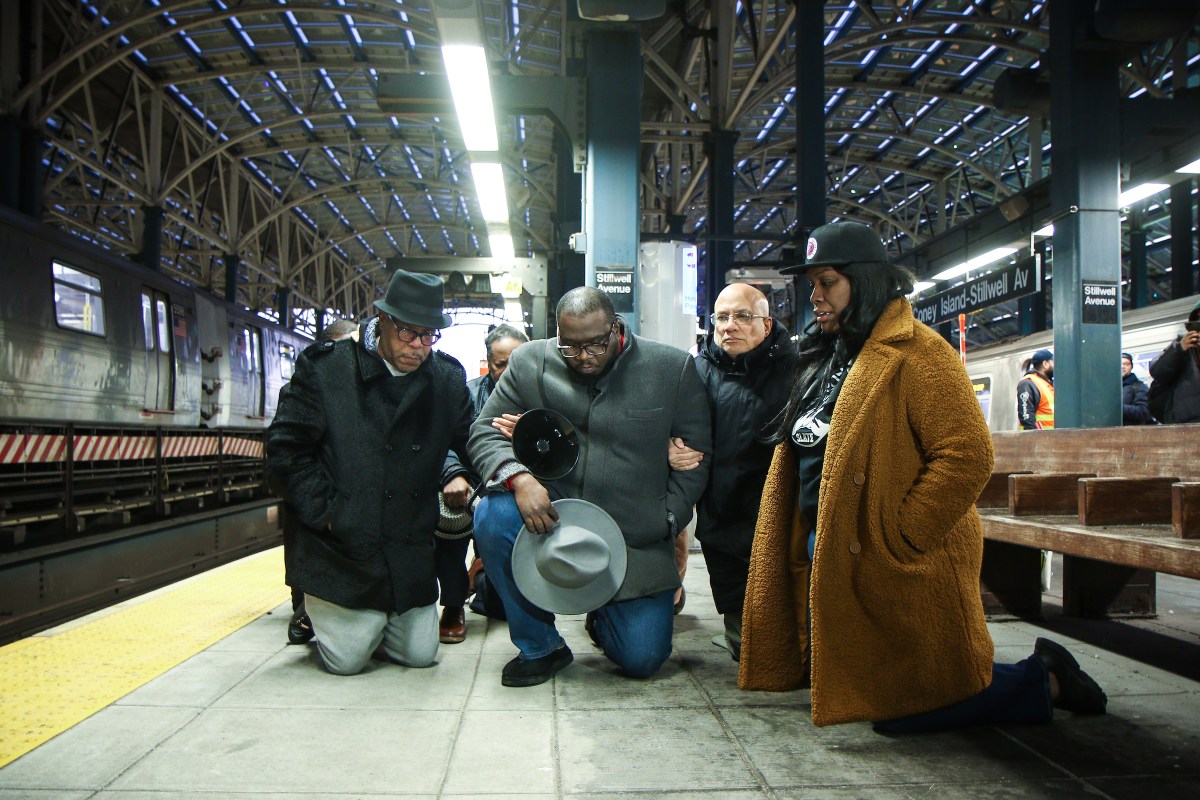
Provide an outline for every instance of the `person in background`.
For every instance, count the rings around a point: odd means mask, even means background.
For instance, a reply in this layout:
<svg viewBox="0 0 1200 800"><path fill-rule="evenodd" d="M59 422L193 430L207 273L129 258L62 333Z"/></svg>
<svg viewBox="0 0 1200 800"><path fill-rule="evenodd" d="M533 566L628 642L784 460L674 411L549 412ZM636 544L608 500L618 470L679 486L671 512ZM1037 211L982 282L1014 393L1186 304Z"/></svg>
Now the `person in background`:
<svg viewBox="0 0 1200 800"><path fill-rule="evenodd" d="M735 661L740 657L741 621L753 537L762 487L774 449L761 438L763 425L781 411L786 400L789 380L795 367L795 342L783 324L771 317L768 297L749 284L730 284L718 294L710 320L713 326L695 359L712 410L713 452L707 486L697 508L696 536L700 542L717 611L723 616L724 632L713 638L714 644L727 650ZM672 466L678 469L689 468L672 453ZM674 448L685 449L686 443L674 439Z"/></svg>
<svg viewBox="0 0 1200 800"><path fill-rule="evenodd" d="M653 675L669 657L672 647L674 594L680 583L675 561L675 539L688 522L707 479L707 465L683 473L669 468L666 446L671 437L680 437L702 452L711 451L708 404L692 358L682 350L636 336L616 314L609 296L591 286L568 291L557 305L558 338L526 344L513 353L508 367L472 428L469 455L479 474L493 476L474 516L476 542L506 611L510 637L520 652L503 667L501 681L504 686L531 686L546 682L572 662L573 654L555 627L554 616L532 604L516 587L511 561L514 542L523 525L534 536L554 530L558 516L551 499L578 498L599 506L617 522L627 547L627 572L615 598L586 617L585 628L604 652L627 676L643 678ZM564 415L578 433L578 461L572 470L561 478L543 483L515 458L510 439L495 423L496 418L515 417L533 408L547 408Z"/></svg>
<svg viewBox="0 0 1200 800"><path fill-rule="evenodd" d="M439 640L446 645L465 641L466 631L464 607L468 596L477 589L474 585L482 568L482 561L477 557L468 572L466 565L466 556L470 537L447 539L439 537L435 539L435 554L440 592L440 600L443 610L439 623ZM473 405L472 423L476 418L507 367L513 351L528 341L528 337L521 331L507 324L500 324L490 330L484 340L487 368L486 373L467 382L467 389ZM484 597L480 598L482 609L489 609L489 599L493 617L504 618L503 609L494 592L487 588L485 579ZM461 508L470 496L471 484L465 483L466 492L445 493L446 505L452 508ZM459 477L453 466L462 463L457 454L449 453L447 463L449 477ZM469 475L469 480L474 484L480 480L479 476ZM462 490L463 486L455 484L455 488Z"/></svg>
<svg viewBox="0 0 1200 800"><path fill-rule="evenodd" d="M1152 417L1148 402L1148 388L1133 372L1133 357L1128 353L1121 353L1122 395L1122 425L1140 425L1152 422Z"/></svg>
<svg viewBox="0 0 1200 800"><path fill-rule="evenodd" d="M1034 353L1025 368L1024 376L1017 386L1017 415L1020 428L1026 430L1054 428L1054 388L1053 384L1054 360L1052 352L1046 349L1040 349Z"/></svg>
<svg viewBox="0 0 1200 800"><path fill-rule="evenodd" d="M295 587L291 587L291 595L293 612L288 629L288 640L290 644L305 644L313 638L312 624L304 609L303 592ZM337 341L348 338L357 338L358 328L356 323L348 319L336 319L322 330L318 341ZM285 535L284 543L285 553L289 546L289 537ZM285 525L285 534L289 526Z"/></svg>
<svg viewBox="0 0 1200 800"><path fill-rule="evenodd" d="M1153 415L1164 423L1183 423L1200 421L1200 300L1192 308L1185 325L1185 332L1169 345L1150 365L1149 370L1153 381L1150 388L1151 408L1156 408L1155 397L1162 394L1162 413Z"/></svg>
<svg viewBox="0 0 1200 800"><path fill-rule="evenodd" d="M1098 715L1106 710L1107 697L1063 646L1038 638L1032 655L1015 664L996 664L979 590L983 545L982 525L974 504L994 466L991 436L959 356L938 334L914 318L907 296L913 290L913 275L889 262L882 241L865 224L838 222L815 228L807 242L805 263L781 271L805 275L816 319L805 329L787 403L769 429L778 443L763 491L744 608L739 684L742 689L789 690L811 684L811 715L817 726L869 720L879 732L906 733L1006 722L1047 722L1056 708Z"/></svg>
<svg viewBox="0 0 1200 800"><path fill-rule="evenodd" d="M292 380L281 389L277 412L265 436L268 484L287 506L286 522L293 545L286 553L287 583L302 590L323 665L335 675L360 673L379 647L389 659L412 668L432 665L439 647L433 532L438 519L439 470L450 450L464 450L472 417L464 369L454 358L430 349L453 319L443 311L443 284L437 276L395 270L384 298L374 302L379 314L360 331L360 341L325 341L309 346L298 359Z"/></svg>

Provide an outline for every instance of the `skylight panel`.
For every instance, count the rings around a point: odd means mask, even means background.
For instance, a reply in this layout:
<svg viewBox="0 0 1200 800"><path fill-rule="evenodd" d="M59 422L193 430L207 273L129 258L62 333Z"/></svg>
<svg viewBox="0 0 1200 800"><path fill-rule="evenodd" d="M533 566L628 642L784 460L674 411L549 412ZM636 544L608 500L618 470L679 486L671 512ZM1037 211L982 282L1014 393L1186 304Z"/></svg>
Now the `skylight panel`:
<svg viewBox="0 0 1200 800"><path fill-rule="evenodd" d="M847 8L842 14L834 25L832 30L828 33L824 41L824 46L827 47L841 34L843 27L851 17L851 10Z"/></svg>
<svg viewBox="0 0 1200 800"><path fill-rule="evenodd" d="M285 11L284 15L293 32L300 41L306 46L310 43L294 14L290 11Z"/></svg>

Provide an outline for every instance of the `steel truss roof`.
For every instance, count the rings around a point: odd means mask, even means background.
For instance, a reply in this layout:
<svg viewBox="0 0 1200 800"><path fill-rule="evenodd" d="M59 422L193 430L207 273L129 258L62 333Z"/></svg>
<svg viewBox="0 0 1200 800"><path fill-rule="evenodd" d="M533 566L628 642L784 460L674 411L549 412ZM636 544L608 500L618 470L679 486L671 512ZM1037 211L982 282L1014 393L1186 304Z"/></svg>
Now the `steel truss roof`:
<svg viewBox="0 0 1200 800"><path fill-rule="evenodd" d="M45 201L47 219L109 248L134 257L141 251L146 206L163 207L163 269L186 281L223 291L225 256L240 257L239 301L256 310L273 310L276 287L288 286L294 307L361 315L378 292L389 257L488 255L487 241L456 119L425 112L385 114L376 100L380 74L444 72L431 0L110 0L46 0L40 4L40 60L23 79L9 110L45 134ZM1048 125L996 107L991 88L1004 69L1039 67L1049 42L1047 3L1013 0L839 1L824 4L826 180L828 217L867 222L902 252L1021 191L1051 159ZM662 234L674 220L703 246L707 232L705 138L712 129L735 130L735 258L738 264L777 265L796 243L795 84L796 5L784 0L675 0L662 18L640 24L644 58L641 204L643 233ZM564 76L582 56L583 39L573 0L481 0L488 51L495 68L514 75ZM501 135L517 249L554 256L566 246L556 220L554 129L544 116L504 117ZM1180 62L1195 83L1200 55L1195 29L1180 40L1154 43L1129 60L1120 75L1124 95L1170 96ZM1170 222L1160 201L1142 210L1148 233L1152 290L1163 295ZM1003 312L980 324L984 339L1012 334L1012 321Z"/></svg>

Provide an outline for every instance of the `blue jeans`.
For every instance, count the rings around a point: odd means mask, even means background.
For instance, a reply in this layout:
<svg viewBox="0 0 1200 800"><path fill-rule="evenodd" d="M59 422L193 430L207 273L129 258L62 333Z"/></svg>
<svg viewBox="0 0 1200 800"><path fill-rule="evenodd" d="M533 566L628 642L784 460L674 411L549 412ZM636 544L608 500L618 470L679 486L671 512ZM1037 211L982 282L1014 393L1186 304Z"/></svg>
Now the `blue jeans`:
<svg viewBox="0 0 1200 800"><path fill-rule="evenodd" d="M1016 664L993 664L993 679L989 687L969 698L939 709L881 722L874 723L874 731L882 733L917 733L953 729L979 724L1022 723L1046 723L1051 720L1053 713L1048 671L1039 657L1032 655Z"/></svg>
<svg viewBox="0 0 1200 800"><path fill-rule="evenodd" d="M565 643L554 625L554 615L534 605L521 594L515 585L511 564L513 545L523 523L513 495L506 493L490 493L483 497L474 513L474 536L488 579L501 597L508 619L510 638L519 651L521 659L537 659L553 652ZM594 611L594 631L606 656L631 677L645 678L655 674L670 655L672 647L674 588L648 597L610 603Z"/></svg>

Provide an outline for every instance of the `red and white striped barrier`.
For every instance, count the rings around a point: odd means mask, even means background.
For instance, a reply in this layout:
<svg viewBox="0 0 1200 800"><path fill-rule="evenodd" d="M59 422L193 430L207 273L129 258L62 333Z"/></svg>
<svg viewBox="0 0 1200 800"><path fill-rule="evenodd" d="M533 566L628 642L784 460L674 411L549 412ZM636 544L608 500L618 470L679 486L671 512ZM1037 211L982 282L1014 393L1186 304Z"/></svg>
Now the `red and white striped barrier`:
<svg viewBox="0 0 1200 800"><path fill-rule="evenodd" d="M44 463L62 461L65 457L65 437L61 435L33 434L34 435L0 433L0 464L27 463Z"/></svg>
<svg viewBox="0 0 1200 800"><path fill-rule="evenodd" d="M155 437L143 435L91 435L81 434L74 437L74 462L138 460L155 458ZM22 464L62 462L66 460L66 437L62 434L42 434L0 433L0 464ZM224 438L223 443L215 436L165 436L162 441L163 459L174 459L217 455L219 446L224 455L257 458L263 457L263 445L261 441L239 437Z"/></svg>
<svg viewBox="0 0 1200 800"><path fill-rule="evenodd" d="M262 458L264 454L263 449L263 443L258 440L239 438L227 438L223 440L223 454L230 455L258 458Z"/></svg>

